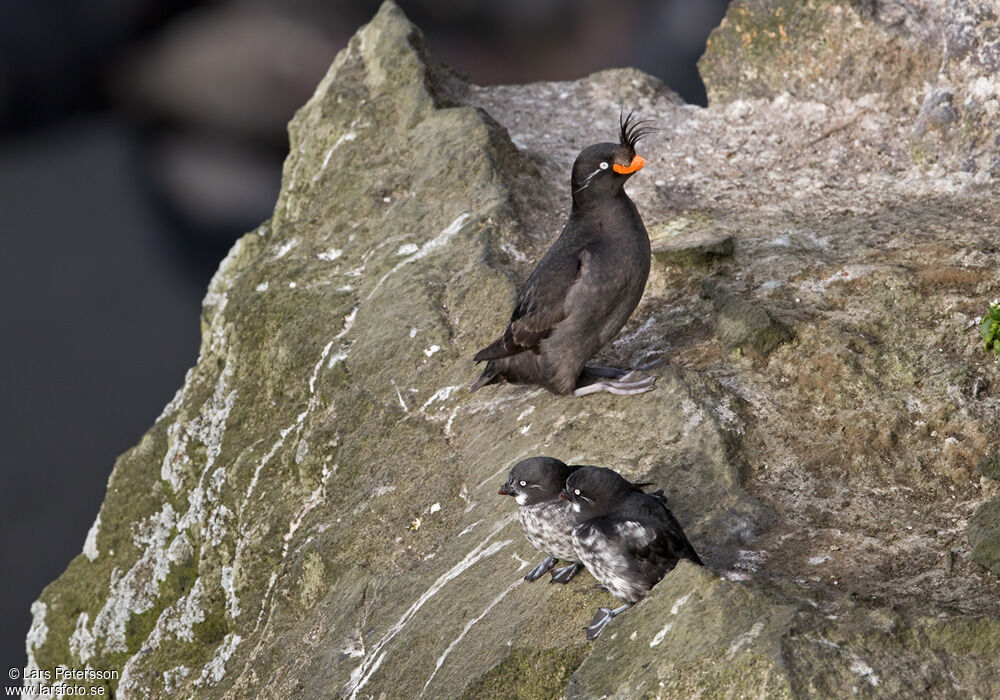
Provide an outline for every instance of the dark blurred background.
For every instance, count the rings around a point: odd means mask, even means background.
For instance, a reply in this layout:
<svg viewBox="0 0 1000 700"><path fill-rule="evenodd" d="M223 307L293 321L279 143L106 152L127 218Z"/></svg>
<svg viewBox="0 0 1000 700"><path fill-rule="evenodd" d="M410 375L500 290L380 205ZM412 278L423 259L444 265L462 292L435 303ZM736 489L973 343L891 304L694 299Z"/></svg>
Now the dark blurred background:
<svg viewBox="0 0 1000 700"><path fill-rule="evenodd" d="M185 0L0 0L0 231L5 242L0 257L2 424L0 559L8 573L0 578L0 669L23 665L30 604L80 550L101 502L115 457L135 443L180 386L197 355L200 301L212 273L233 240L271 214L287 144L285 125L295 109L306 101L338 50L379 9L377 0L230 0L222 3ZM405 12L423 29L435 54L482 85L577 78L604 68L633 65L659 77L689 102L705 104L705 93L695 68L709 32L720 22L729 0L398 0Z"/></svg>

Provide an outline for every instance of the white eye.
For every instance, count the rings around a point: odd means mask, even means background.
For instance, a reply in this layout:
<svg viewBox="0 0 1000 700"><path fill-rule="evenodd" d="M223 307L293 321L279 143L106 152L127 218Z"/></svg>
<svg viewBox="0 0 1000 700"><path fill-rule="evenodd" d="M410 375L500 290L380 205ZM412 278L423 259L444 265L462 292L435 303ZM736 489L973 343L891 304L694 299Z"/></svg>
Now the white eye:
<svg viewBox="0 0 1000 700"><path fill-rule="evenodd" d="M526 481L522 480L520 481L519 482L520 486L525 487L526 485Z"/></svg>
<svg viewBox="0 0 1000 700"><path fill-rule="evenodd" d="M606 162L601 162L599 166L601 170L606 170L609 166L610 165Z"/></svg>
<svg viewBox="0 0 1000 700"><path fill-rule="evenodd" d="M581 493L580 489L575 489L574 492L575 495L580 496L581 494Z"/></svg>

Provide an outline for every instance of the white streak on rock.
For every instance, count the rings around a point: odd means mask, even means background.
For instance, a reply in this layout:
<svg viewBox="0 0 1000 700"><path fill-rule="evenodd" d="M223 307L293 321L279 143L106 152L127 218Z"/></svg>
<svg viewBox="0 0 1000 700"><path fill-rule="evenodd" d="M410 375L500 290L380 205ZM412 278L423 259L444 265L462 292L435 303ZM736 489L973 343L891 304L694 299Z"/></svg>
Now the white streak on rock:
<svg viewBox="0 0 1000 700"><path fill-rule="evenodd" d="M28 635L24 641L24 648L28 656L28 660L24 668L24 689L40 688L42 683L37 674L31 672L39 670L38 663L35 659L35 650L44 644L49 635L49 627L45 623L45 617L46 609L45 604L37 600L31 604L31 627L28 631ZM36 697L38 693L25 692L22 697L27 698Z"/></svg>
<svg viewBox="0 0 1000 700"><path fill-rule="evenodd" d="M232 656L242 639L238 634L228 633L223 642L217 649L213 657L203 668L201 675L195 682L195 686L200 687L207 685L212 686L216 685L225 676L225 665Z"/></svg>
<svg viewBox="0 0 1000 700"><path fill-rule="evenodd" d="M159 648L164 641L174 639L186 642L194 642L194 625L203 622L205 618L205 612L202 602L204 587L200 576L186 595L182 596L172 604L166 607L159 615L153 629L142 644L142 648L154 650ZM127 665L131 666L133 662L138 662L143 655L139 653L130 659Z"/></svg>
<svg viewBox="0 0 1000 700"><path fill-rule="evenodd" d="M430 357L442 349L438 344L433 344L422 352L426 355L424 356Z"/></svg>
<svg viewBox="0 0 1000 700"><path fill-rule="evenodd" d="M659 631L658 631L649 644L651 648L659 645L663 640L672 627L673 622L669 622Z"/></svg>
<svg viewBox="0 0 1000 700"><path fill-rule="evenodd" d="M279 439L274 443L269 451L259 463L255 471L241 505L240 513L245 512L248 503L254 491L263 467L272 459L275 454L283 445L289 433L300 425L306 416L308 411L303 411L299 415L294 423L281 430L279 434Z"/></svg>
<svg viewBox="0 0 1000 700"><path fill-rule="evenodd" d="M517 262L526 262L529 260L528 256L509 243L505 242L500 245L500 249L509 255L514 260Z"/></svg>
<svg viewBox="0 0 1000 700"><path fill-rule="evenodd" d="M690 593L683 596L677 600L674 604L671 609L671 614L676 615L681 607L689 600L692 594Z"/></svg>
<svg viewBox="0 0 1000 700"><path fill-rule="evenodd" d="M159 585L166 577L169 570L168 547L171 532L177 524L176 514L170 503L165 503L162 509L139 523L134 536L134 545L142 552L131 568L123 574L117 566L113 569L110 576L109 593L104 605L95 618L92 632L95 637L104 639L104 652L111 653L127 651L126 638L126 628L128 621L133 614L140 614L151 608L159 594Z"/></svg>
<svg viewBox="0 0 1000 700"><path fill-rule="evenodd" d="M342 249L332 248L328 250L321 253L317 254L317 258L324 261L331 262L339 258L343 253Z"/></svg>
<svg viewBox="0 0 1000 700"><path fill-rule="evenodd" d="M462 213L437 236L423 245L415 252L405 258L395 266L380 279L366 298L371 299L387 278L407 264L420 260L435 250L446 245L450 240L461 228L470 215L466 213Z"/></svg>
<svg viewBox="0 0 1000 700"><path fill-rule="evenodd" d="M464 638L472 627L481 620L500 602L515 588L523 582L523 579L518 579L494 598L479 615L471 620L467 623L458 637L453 640L437 660L435 665L435 669L425 683L421 695L425 692L448 656L452 651Z"/></svg>
<svg viewBox="0 0 1000 700"><path fill-rule="evenodd" d="M221 566L221 586L225 595L227 612L230 617L234 619L240 615L239 601L236 594L235 581L235 566Z"/></svg>
<svg viewBox="0 0 1000 700"><path fill-rule="evenodd" d="M832 649L845 656L850 660L850 670L855 673L865 678L873 687L877 687L880 683L880 678L875 672L873 668L854 653L829 640L809 635L803 635L804 639L824 647Z"/></svg>
<svg viewBox="0 0 1000 700"><path fill-rule="evenodd" d="M422 405L420 410L422 411L435 402L447 400L454 392L462 387L458 384L453 386L447 386L437 391Z"/></svg>
<svg viewBox="0 0 1000 700"><path fill-rule="evenodd" d="M619 338L612 343L614 347L631 344L632 340L640 336L650 328L655 321L655 317L650 317L635 331Z"/></svg>
<svg viewBox="0 0 1000 700"><path fill-rule="evenodd" d="M400 405L404 412L408 414L409 412L408 408L403 398L399 389L393 381L393 385L397 394L398 400Z"/></svg>
<svg viewBox="0 0 1000 700"><path fill-rule="evenodd" d="M324 465L321 482L304 503L290 523L289 528L283 537L284 544L282 549L281 558L278 564L279 568L286 558L288 553L291 540L307 514L319 504L325 497L325 491L326 485L333 472ZM254 629L255 633L260 624L278 576L277 568L272 573L266 590L261 602L261 608Z"/></svg>
<svg viewBox="0 0 1000 700"><path fill-rule="evenodd" d="M334 342L332 339L324 348L318 361L315 366L308 382L310 394L315 394L315 384L320 370L323 364L326 360L333 346Z"/></svg>
<svg viewBox="0 0 1000 700"><path fill-rule="evenodd" d="M312 177L313 183L319 180L320 175L327 167L334 151L345 142L354 141L357 137L357 133L350 131L341 136L327 152L324 157L320 170L321 171Z"/></svg>
<svg viewBox="0 0 1000 700"><path fill-rule="evenodd" d="M451 412L447 421L445 425L445 433L446 437L452 437L452 429L453 423L461 407L462 406L455 406Z"/></svg>
<svg viewBox="0 0 1000 700"><path fill-rule="evenodd" d="M300 526L305 516L323 500L325 491L325 487L331 473L329 469L324 466L321 482L305 502L291 522L288 530L283 537L285 544L282 556L283 560L287 554L288 545L294 534Z"/></svg>
<svg viewBox="0 0 1000 700"><path fill-rule="evenodd" d="M179 421L168 426L167 431L168 448L161 465L160 478L170 484L174 492L179 492L182 486L181 476L190 459L186 453L188 434L185 429L186 425Z"/></svg>
<svg viewBox="0 0 1000 700"><path fill-rule="evenodd" d="M415 244L411 243L407 243L400 246L397 250L396 254L400 256L410 255L418 251L419 247Z"/></svg>
<svg viewBox="0 0 1000 700"><path fill-rule="evenodd" d="M457 537L463 536L467 534L473 529L485 521L481 519L473 523L465 528L459 533L458 533Z"/></svg>
<svg viewBox="0 0 1000 700"><path fill-rule="evenodd" d="M227 355L226 363L217 380L213 395L196 418L185 424L179 421L168 427L168 438L170 445L161 465L161 478L169 483L174 491L178 492L182 486L183 471L190 462L186 449L190 437L194 437L204 445L206 453L205 472L209 470L220 453L227 422L237 396L237 389L228 389L233 373L232 357Z"/></svg>
<svg viewBox="0 0 1000 700"><path fill-rule="evenodd" d="M344 337L352 328L356 319L359 308L356 304L349 313L344 318L344 324L341 331L333 339L338 340Z"/></svg>
<svg viewBox="0 0 1000 700"><path fill-rule="evenodd" d="M672 627L673 622L669 622L654 636L649 645L650 647L654 647L660 644ZM671 609L671 615L677 615L679 610L690 598L692 594L688 593L675 601L675 602Z"/></svg>
<svg viewBox="0 0 1000 700"><path fill-rule="evenodd" d="M84 555L91 561L96 560L99 555L99 551L97 547L97 538L101 522L100 514L99 512L92 525L88 531L83 548Z"/></svg>
<svg viewBox="0 0 1000 700"><path fill-rule="evenodd" d="M267 604L269 601L269 596L276 582L278 574L276 570L271 573L265 595L261 602L261 606L253 631L255 634L262 621L264 613L265 613Z"/></svg>
<svg viewBox="0 0 1000 700"><path fill-rule="evenodd" d="M163 680L165 691L170 695L175 694L179 688L180 682L190 675L190 669L182 665L168 670L163 673Z"/></svg>
<svg viewBox="0 0 1000 700"><path fill-rule="evenodd" d="M346 687L350 692L351 700L357 697L358 693L368 682L384 660L386 653L381 651L398 634L423 606L432 598L449 582L461 574L479 561L495 553L509 544L511 539L487 545L490 540L512 521L513 514L501 520L485 538L458 563L442 575L412 604L363 659L361 664L353 671Z"/></svg>
<svg viewBox="0 0 1000 700"><path fill-rule="evenodd" d="M78 659L81 664L86 664L93 655L95 650L95 639L88 628L89 620L89 614L83 611L78 617L74 632L69 638L68 643L71 654Z"/></svg>
<svg viewBox="0 0 1000 700"><path fill-rule="evenodd" d="M278 249L275 254L276 259L283 258L287 253L291 251L294 246L298 243L298 239L293 239L281 245Z"/></svg>
<svg viewBox="0 0 1000 700"><path fill-rule="evenodd" d="M764 622L758 621L752 626L750 630L738 636L730 646L727 652L727 658L731 658L759 636L764 627Z"/></svg>
<svg viewBox="0 0 1000 700"><path fill-rule="evenodd" d="M177 391L174 396L163 409L155 421L158 422L178 409L185 397L187 388L193 379L194 368L192 367L187 372L185 376L185 381Z"/></svg>
<svg viewBox="0 0 1000 700"><path fill-rule="evenodd" d="M327 365L327 369L331 369L339 363L347 359L348 353L345 349L341 349L332 355Z"/></svg>
<svg viewBox="0 0 1000 700"><path fill-rule="evenodd" d="M880 682L879 676L875 673L873 668L858 657L854 657L851 662L850 669L853 673L863 676L873 687L877 687Z"/></svg>

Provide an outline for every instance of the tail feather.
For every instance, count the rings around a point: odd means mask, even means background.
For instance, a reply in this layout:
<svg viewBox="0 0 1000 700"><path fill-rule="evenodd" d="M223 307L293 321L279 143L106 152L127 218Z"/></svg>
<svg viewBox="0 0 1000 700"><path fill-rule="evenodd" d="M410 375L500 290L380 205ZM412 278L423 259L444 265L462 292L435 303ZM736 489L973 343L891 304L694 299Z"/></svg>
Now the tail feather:
<svg viewBox="0 0 1000 700"><path fill-rule="evenodd" d="M482 387L499 381L499 369L493 361L487 363L483 372L469 387L470 392L474 392Z"/></svg>
<svg viewBox="0 0 1000 700"><path fill-rule="evenodd" d="M682 553L685 557L694 563L701 566L705 566L704 563L685 536L686 549Z"/></svg>
<svg viewBox="0 0 1000 700"><path fill-rule="evenodd" d="M500 334L502 335L496 339L490 344L477 352L473 359L477 362L500 359L511 354L504 334Z"/></svg>
<svg viewBox="0 0 1000 700"><path fill-rule="evenodd" d="M662 489L649 494L661 504L674 528L674 535L681 545L678 552L679 556L686 558L698 565L704 566L704 563L688 539L679 522L669 509L668 502L665 494Z"/></svg>

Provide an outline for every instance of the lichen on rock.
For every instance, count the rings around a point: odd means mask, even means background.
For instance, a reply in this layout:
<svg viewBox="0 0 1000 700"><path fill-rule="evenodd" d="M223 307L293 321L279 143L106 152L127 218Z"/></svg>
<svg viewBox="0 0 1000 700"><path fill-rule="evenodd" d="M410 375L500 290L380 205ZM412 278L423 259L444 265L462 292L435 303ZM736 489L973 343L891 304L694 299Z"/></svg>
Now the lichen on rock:
<svg viewBox="0 0 1000 700"><path fill-rule="evenodd" d="M997 369L982 352L974 318L1000 286L994 248L1000 220L988 161L995 156L988 78L988 16L955 3L735 2L701 65L712 102L708 110L683 104L657 80L628 68L569 82L479 88L434 61L418 31L391 2L354 36L290 126L290 151L273 217L232 247L204 297L199 361L149 432L118 460L84 550L34 603L28 666L117 669L116 697L602 697L710 695L990 697L1000 694L998 578L975 562L999 540L989 518L998 487L972 473L1000 437L996 391L981 388ZM474 352L505 319L520 283L556 235L568 211L568 170L581 147L613 137L622 104L655 121L663 131L642 144L651 164L628 185L649 229L732 240L725 253L692 264L670 256L655 260L643 302L600 360L623 365L659 364L656 389L640 396L570 400L528 387L491 387L470 395ZM513 463L538 453L612 468L662 487L708 569L683 564L590 646L581 631L597 606L613 602L581 576L565 587L520 581L534 556L497 486ZM935 26L954 36L942 65ZM951 98L924 99L926 84L945 85Z"/></svg>

